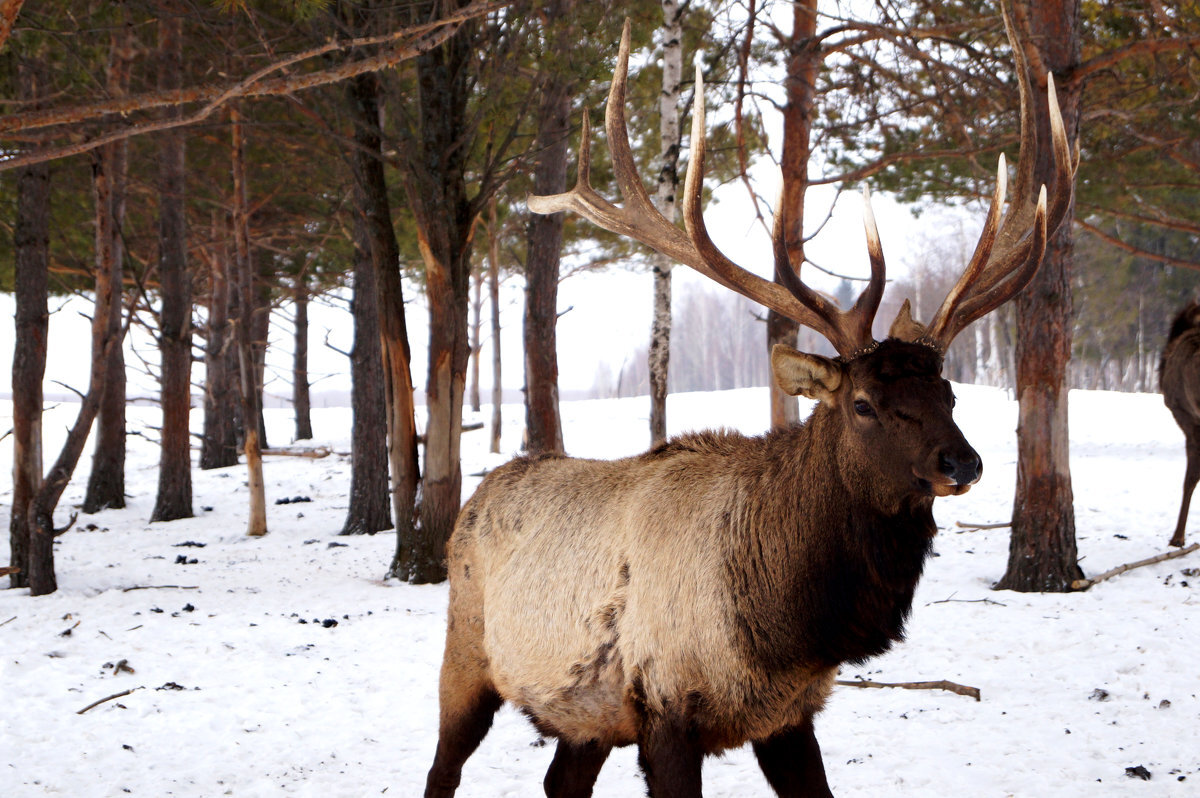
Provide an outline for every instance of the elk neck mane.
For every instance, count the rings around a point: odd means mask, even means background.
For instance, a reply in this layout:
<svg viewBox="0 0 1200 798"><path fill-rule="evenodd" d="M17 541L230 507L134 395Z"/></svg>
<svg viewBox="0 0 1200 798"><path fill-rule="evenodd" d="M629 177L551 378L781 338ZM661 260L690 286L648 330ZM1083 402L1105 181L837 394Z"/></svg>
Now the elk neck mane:
<svg viewBox="0 0 1200 798"><path fill-rule="evenodd" d="M833 667L842 662L859 662L883 652L903 638L903 629L935 530L931 497L913 496L894 509L882 510L869 498L873 487L846 479L841 423L834 408L819 404L806 422L754 438L723 430L684 435L663 444L642 456L657 459L700 456L714 459L709 466L729 469L737 488L727 492L727 502L712 539L721 547L733 618L729 618L745 654L771 670L784 670L803 663Z"/></svg>

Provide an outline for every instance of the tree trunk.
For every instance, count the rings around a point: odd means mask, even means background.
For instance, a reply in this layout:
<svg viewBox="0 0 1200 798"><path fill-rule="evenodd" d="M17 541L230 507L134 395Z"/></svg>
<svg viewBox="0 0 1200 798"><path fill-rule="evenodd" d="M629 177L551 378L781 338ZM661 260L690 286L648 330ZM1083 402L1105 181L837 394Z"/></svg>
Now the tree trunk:
<svg viewBox="0 0 1200 798"><path fill-rule="evenodd" d="M244 442L243 446L248 472L249 506L247 532L248 536L261 536L267 534L266 504L261 447L257 419L260 415L259 403L262 392L256 388L256 370L253 341L253 335L255 308L253 266L250 250L246 177L243 149L243 138L240 114L236 108L230 112L232 138L231 165L233 184L233 221L240 314L236 329Z"/></svg>
<svg viewBox="0 0 1200 798"><path fill-rule="evenodd" d="M663 69L659 101L660 111L660 167L655 204L664 217L673 222L676 218L678 183L678 160L680 144L680 118L679 103L682 74L682 10L678 0L662 0ZM654 297L651 336L648 349L650 408L650 436L651 447L665 440L667 427L666 408L668 389L671 325L671 261L663 255L653 257Z"/></svg>
<svg viewBox="0 0 1200 798"><path fill-rule="evenodd" d="M501 335L499 293L499 230L497 224L495 196L489 203L488 229L488 272L489 300L491 309L492 371L492 410L490 443L489 452L500 453L503 391L501 376Z"/></svg>
<svg viewBox="0 0 1200 798"><path fill-rule="evenodd" d="M254 309L251 322L254 388L256 395L257 422L259 445L263 449L271 447L268 440L264 417L266 364L265 357L269 342L271 306L271 288L274 282L273 255L264 249L254 250L252 257L251 288L254 305ZM250 223L247 218L247 230Z"/></svg>
<svg viewBox="0 0 1200 798"><path fill-rule="evenodd" d="M387 410L379 312L378 288L371 248L362 189L355 187L358 210L354 216L354 281L351 307L354 320L354 341L351 353L352 417L352 446L351 479L347 516L341 534L371 534L392 527L389 502L387 438L379 433L387 427Z"/></svg>
<svg viewBox="0 0 1200 798"><path fill-rule="evenodd" d="M88 390L81 402L80 408L57 459L38 489L29 507L27 518L30 540L29 563L29 588L33 596L52 594L57 588L53 554L53 538L70 527L70 523L60 531L54 527L54 511L77 465L99 408L112 349L121 346L123 332L119 317L110 313L111 304L120 302L121 290L113 278L110 249L113 231L99 226L95 232L96 252L96 274L95 303L92 320L92 348ZM96 205L102 207L110 201L109 181L102 160L93 160L93 186Z"/></svg>
<svg viewBox="0 0 1200 798"><path fill-rule="evenodd" d="M205 361L204 426L200 463L202 470L234 466L238 463L237 440L237 428L239 393L231 378L234 372L230 367L230 352L236 352L236 345L232 339L230 329L231 299L229 242L234 235L227 216L213 213L212 233L215 244L210 260L210 290Z"/></svg>
<svg viewBox="0 0 1200 798"><path fill-rule="evenodd" d="M52 539L32 536L31 505L41 485L43 462L42 432L43 382L47 354L50 191L50 170L48 162L20 168L16 177L16 217L14 231L15 330L12 372L13 434L13 492L10 523L10 564L20 569L9 577L11 587L29 587L30 558L49 559L49 571L53 573ZM26 102L35 102L44 91L40 66L35 64L18 64L18 98Z"/></svg>
<svg viewBox="0 0 1200 798"><path fill-rule="evenodd" d="M426 429L425 468L419 513L420 524L408 548L398 551L395 573L415 583L438 582L446 578L445 547L461 505L461 480L460 445L463 402L468 355L467 316L473 219L466 183L466 155L461 141L468 127L467 111L469 62L475 57L470 44L476 23L466 22L444 44L417 57L419 140L410 156L405 189L417 223L418 241L426 268L430 321L429 368L426 386L428 420Z"/></svg>
<svg viewBox="0 0 1200 798"><path fill-rule="evenodd" d="M819 40L815 38L817 19L817 0L802 0L793 4L793 32L790 40L785 85L787 100L784 110L784 139L781 166L783 189L777 213L783 213L786 220L785 245L792 268L799 270L804 262L804 242L803 231L805 200L808 183L807 167L811 151L811 126L817 72L822 56ZM783 393L772 378L770 382L771 424L774 429L798 424L799 412L796 398ZM777 342L796 347L799 324L770 310L767 323L768 354Z"/></svg>
<svg viewBox="0 0 1200 798"><path fill-rule="evenodd" d="M293 299L295 311L293 371L293 403L296 431L295 440L310 440L313 436L311 417L310 387L308 377L308 307L309 295L305 278L302 272L295 279Z"/></svg>
<svg viewBox="0 0 1200 798"><path fill-rule="evenodd" d="M114 347L110 355L96 425L95 445L87 488L82 507L83 512L94 513L106 508L125 508L126 402L127 385L123 347ZM110 202L97 208L98 225L112 231L109 249L114 285L123 286L124 239L123 234L128 164L128 141L122 140L103 146L96 151L110 177ZM111 35L110 57L107 83L110 96L126 95L133 54L131 28L122 24ZM111 303L112 325L119 327L123 305L118 299ZM103 213L110 218L102 223L98 216Z"/></svg>
<svg viewBox="0 0 1200 798"><path fill-rule="evenodd" d="M530 454L563 453L564 448L559 407L558 371L556 346L557 292L564 220L562 212L549 215L531 214L527 226L527 248L524 332L527 448ZM571 83L562 72L543 66L544 83L540 94L535 145L534 195L551 195L566 191L570 133ZM575 0L552 0L542 8L554 39L546 59L552 63L566 58L573 43L573 26L569 24Z"/></svg>
<svg viewBox="0 0 1200 798"><path fill-rule="evenodd" d="M185 141L182 128L161 132L159 159L159 248L158 273L162 303L160 336L162 429L158 492L150 521L168 521L193 517L190 444L191 362L192 357L191 292L187 263L185 184ZM159 23L160 55L158 74L160 90L172 90L182 86L183 37L181 15L164 17ZM169 114L181 115L183 109L175 108Z"/></svg>
<svg viewBox="0 0 1200 798"><path fill-rule="evenodd" d="M482 319L483 297L482 291L485 275L478 271L473 271L472 276L471 318L470 325L470 356L471 360L470 377L468 392L470 405L472 412L479 413L481 409L481 393L480 389L482 340Z"/></svg>
<svg viewBox="0 0 1200 798"><path fill-rule="evenodd" d="M354 126L354 148L352 160L358 201L366 228L367 247L376 281L388 452L392 489L392 515L397 537L397 547L387 575L408 579L407 554L417 536L417 498L420 479L416 432L414 391L410 367L411 357L407 331L398 247L392 221L383 157L379 78L374 74L367 74L347 82L348 99Z"/></svg>
<svg viewBox="0 0 1200 798"><path fill-rule="evenodd" d="M1027 592L1069 592L1072 581L1083 577L1077 559L1069 459L1068 414L1066 374L1072 343L1072 208L1048 243L1043 263L1030 285L1018 296L1016 306L1016 391L1019 403L1018 465L1008 569L996 587ZM1021 32L1021 38L1035 44L1041 60L1032 64L1031 85L1045 87L1044 70L1067 75L1080 61L1080 24L1078 3L1067 1L1030 4L1017 10L1018 28L1025 20L1030 28ZM1080 105L1080 87L1065 80L1059 83L1059 100L1069 141L1076 140ZM1049 146L1040 147L1031 189L1047 182L1053 173ZM1034 113L1040 142L1050 141L1046 103L1034 102Z"/></svg>

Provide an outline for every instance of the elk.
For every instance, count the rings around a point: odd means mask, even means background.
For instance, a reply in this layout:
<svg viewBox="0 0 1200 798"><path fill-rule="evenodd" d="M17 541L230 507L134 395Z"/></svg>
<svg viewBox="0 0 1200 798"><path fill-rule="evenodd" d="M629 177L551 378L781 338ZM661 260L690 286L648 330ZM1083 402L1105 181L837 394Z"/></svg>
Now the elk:
<svg viewBox="0 0 1200 798"><path fill-rule="evenodd" d="M1200 476L1200 301L1194 300L1181 310L1172 323L1160 361L1159 382L1164 401L1185 435L1187 459L1180 512L1174 533L1169 542L1170 546L1183 547L1185 542L1185 530L1192 495Z"/></svg>
<svg viewBox="0 0 1200 798"><path fill-rule="evenodd" d="M1043 185L1036 204L1030 198L1037 140L1020 48L1014 47L1021 78L1022 131L1015 198L1001 220L1007 184L1003 155L983 235L962 276L927 326L916 322L905 303L886 340L875 341L871 327L886 282L883 254L868 203L865 215L871 278L849 311L802 283L782 241L787 222L777 213L773 235L778 285L733 264L710 240L700 208L706 129L699 73L684 201L685 233L655 210L633 164L624 114L630 40L627 21L607 102L606 127L623 208L604 200L589 184L589 135L585 118L576 186L564 195L528 198L534 213L573 211L605 229L634 238L724 285L821 332L839 353L832 359L777 346L770 355L775 380L784 391L818 400L805 423L752 438L728 431L687 434L626 460L597 461L551 456L517 458L489 474L461 511L447 550L450 585L447 638L440 678L440 733L424 796L446 798L458 789L463 764L482 740L502 702L511 702L558 745L542 786L550 798L587 797L612 747L635 744L651 797L700 797L702 758L750 742L768 782L780 796L830 796L813 720L828 698L841 662L861 663L899 641L935 530L933 498L964 494L981 476L982 462L952 420L953 389L940 375L944 351L958 332L1023 289L1040 264L1048 233L1056 229L1070 205L1074 166L1051 83L1048 94L1055 170L1052 199Z"/></svg>

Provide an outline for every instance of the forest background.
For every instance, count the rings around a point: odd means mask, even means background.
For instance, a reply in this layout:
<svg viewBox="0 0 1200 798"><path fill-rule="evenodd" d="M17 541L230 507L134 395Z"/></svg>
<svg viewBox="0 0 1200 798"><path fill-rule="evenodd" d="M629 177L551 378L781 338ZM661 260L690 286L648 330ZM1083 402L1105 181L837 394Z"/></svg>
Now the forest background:
<svg viewBox="0 0 1200 798"><path fill-rule="evenodd" d="M94 422L96 442L85 512L120 506L129 373L146 372L160 385L162 463L154 522L191 517L190 469L230 467L244 455L252 487L266 441L261 416L271 324L291 327L290 388L298 441L311 437L308 306L315 301L349 309L354 332L346 347L354 412L354 470L346 532L398 531L391 575L416 582L442 579L441 549L460 502L463 406L482 409L482 385L523 387L530 451L564 450L557 414L559 359L580 359L579 346L558 347L559 282L592 280L575 305L598 301L608 309L592 335L606 345L625 302L610 286L621 267L654 272L658 297L671 269L655 257L574 219L529 217L524 196L565 190L583 115L600 109L622 21L633 19L636 76L629 105L637 156L662 197L673 197L686 140L677 121L691 102L691 80L674 65L697 55L712 87L709 186L723 215L744 207L746 244L725 241L726 250L769 269L765 243L772 207L799 183L813 283L846 301L866 266L839 194L864 183L939 225L923 239L898 234L907 271L887 292L893 309L907 295L925 318L968 257L994 177L995 154L1015 144L1019 104L998 2L480 2L159 1L1 3L0 76L8 103L0 128L0 290L13 293L14 502L10 531L14 584L52 592L54 512ZM1194 2L1012 4L1030 48L1047 50L1046 21L1055 11L1069 23L1068 64L1054 66L1081 152L1073 228L1056 250L1072 267L1058 293L1070 323L1055 339L1071 355L1063 379L1072 387L1154 391L1159 350L1174 310L1194 295L1200 262L1199 10ZM592 388L602 396L654 389L704 390L766 383L766 319L760 310L715 291L690 288L664 313L656 298L647 350L668 345L671 358L633 352L595 370ZM48 297L70 294L92 303L90 369L73 435L47 472L39 445L44 371L62 339L47 341ZM1006 307L961 337L947 357L946 375L955 381L1017 386L1020 310ZM521 359L499 357L501 284L523 308ZM122 338L136 326L158 351L127 364ZM253 492L247 532L266 533L261 487ZM597 147L592 179L603 193L608 176L604 147ZM832 231L839 257L820 255L814 236ZM802 128L801 177L786 139ZM418 373L412 347L419 328L426 356ZM820 351L823 343L801 331L800 347ZM192 405L203 415L203 431L192 435Z"/></svg>

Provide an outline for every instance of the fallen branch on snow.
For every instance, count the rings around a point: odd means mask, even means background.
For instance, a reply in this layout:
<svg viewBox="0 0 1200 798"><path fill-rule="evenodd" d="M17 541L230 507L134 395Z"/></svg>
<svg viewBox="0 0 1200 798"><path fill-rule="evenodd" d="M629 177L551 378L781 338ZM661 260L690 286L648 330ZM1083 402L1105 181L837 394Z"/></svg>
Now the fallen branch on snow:
<svg viewBox="0 0 1200 798"><path fill-rule="evenodd" d="M987 524L957 521L955 523L957 527L973 531L994 529L1010 527L1012 522L993 523Z"/></svg>
<svg viewBox="0 0 1200 798"><path fill-rule="evenodd" d="M1075 580L1071 583L1072 590L1084 590L1097 583L1119 575L1133 569L1184 556L1200 548L1200 541L1185 548L1160 554L1153 557L1131 563L1124 564L1091 578Z"/></svg>
<svg viewBox="0 0 1200 798"><path fill-rule="evenodd" d="M115 699L129 695L137 690L142 689L141 687L135 687L109 696L98 700L78 711L77 714L81 715L94 708L102 704Z"/></svg>
<svg viewBox="0 0 1200 798"><path fill-rule="evenodd" d="M862 680L836 680L835 685L865 688L898 688L914 690L943 690L974 698L977 701L981 701L981 694L979 688L968 686L945 680L895 683L885 683Z"/></svg>
<svg viewBox="0 0 1200 798"><path fill-rule="evenodd" d="M262 455L301 457L313 459L321 459L329 456L332 452L328 447L322 447L312 448L293 447L271 448L262 450Z"/></svg>
<svg viewBox="0 0 1200 798"><path fill-rule="evenodd" d="M147 585L143 586L135 586L124 588L121 592L130 592L138 590L161 589L198 590L199 586L164 585L163 585Z"/></svg>

